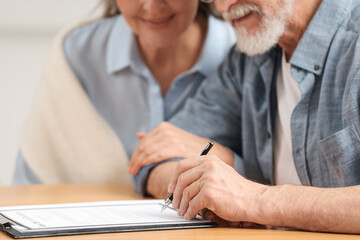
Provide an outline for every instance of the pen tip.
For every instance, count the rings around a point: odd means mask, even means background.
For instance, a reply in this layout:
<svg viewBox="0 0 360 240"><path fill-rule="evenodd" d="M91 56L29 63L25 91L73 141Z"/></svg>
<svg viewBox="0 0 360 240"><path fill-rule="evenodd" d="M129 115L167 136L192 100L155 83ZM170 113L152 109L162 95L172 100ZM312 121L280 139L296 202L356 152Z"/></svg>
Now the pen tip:
<svg viewBox="0 0 360 240"><path fill-rule="evenodd" d="M162 212L169 206L170 202L169 201L165 201L165 202L162 207L161 212Z"/></svg>
<svg viewBox="0 0 360 240"><path fill-rule="evenodd" d="M161 213L162 212L166 209L166 205L164 204L161 209Z"/></svg>

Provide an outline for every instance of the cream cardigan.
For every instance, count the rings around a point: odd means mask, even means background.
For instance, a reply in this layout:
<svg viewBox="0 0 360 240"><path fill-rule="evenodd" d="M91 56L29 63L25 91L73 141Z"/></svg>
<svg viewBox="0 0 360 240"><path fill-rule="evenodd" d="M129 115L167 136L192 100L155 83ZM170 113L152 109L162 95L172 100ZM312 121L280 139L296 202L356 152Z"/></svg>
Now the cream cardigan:
<svg viewBox="0 0 360 240"><path fill-rule="evenodd" d="M20 149L29 166L44 184L59 184L63 183L82 184L130 184L130 176L127 171L128 167L128 158L121 142L113 130L98 113L85 93L65 59L63 48L63 41L69 33L80 26L90 23L95 20L87 20L65 29L59 33L54 42L47 60L42 79L34 100L32 108L20 136Z"/></svg>

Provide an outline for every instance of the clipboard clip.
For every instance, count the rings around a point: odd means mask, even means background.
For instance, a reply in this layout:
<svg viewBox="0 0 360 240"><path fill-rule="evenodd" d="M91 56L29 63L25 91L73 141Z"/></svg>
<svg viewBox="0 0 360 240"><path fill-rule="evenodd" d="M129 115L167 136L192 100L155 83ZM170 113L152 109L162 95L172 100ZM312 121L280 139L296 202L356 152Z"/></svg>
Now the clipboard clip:
<svg viewBox="0 0 360 240"><path fill-rule="evenodd" d="M0 223L0 228L1 230L12 229L11 223L9 222L1 224Z"/></svg>

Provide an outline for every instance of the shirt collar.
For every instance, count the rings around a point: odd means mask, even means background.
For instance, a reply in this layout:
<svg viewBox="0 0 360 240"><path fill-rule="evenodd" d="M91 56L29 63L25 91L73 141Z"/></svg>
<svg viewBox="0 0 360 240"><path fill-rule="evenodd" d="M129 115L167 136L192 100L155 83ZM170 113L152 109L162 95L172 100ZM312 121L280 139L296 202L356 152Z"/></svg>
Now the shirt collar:
<svg viewBox="0 0 360 240"><path fill-rule="evenodd" d="M106 57L107 65L107 72L110 74L123 69L130 66L133 57L133 51L132 51L136 44L133 33L131 29L126 22L122 15L116 16L116 20L112 29L108 40L107 51L107 59Z"/></svg>
<svg viewBox="0 0 360 240"><path fill-rule="evenodd" d="M337 30L342 22L344 17L349 12L348 7L352 4L346 4L342 1L336 0L324 0L315 14L299 43L290 61L291 64L298 67L318 75L322 73L330 45L335 35Z"/></svg>
<svg viewBox="0 0 360 240"><path fill-rule="evenodd" d="M142 61L133 32L126 22L123 16L119 15L117 18L109 37L107 49L107 72L110 74L125 68ZM224 23L218 20L214 17L210 15L209 18L207 35L200 55L195 65L188 71L193 73L198 72L202 73L205 77L210 76L216 71L217 67L223 60L227 53L223 51L214 51L214 49L226 49L229 40L224 41L224 36L222 35L229 32L224 31ZM235 43L235 35L234 34L230 36L225 36L232 38ZM133 63L133 61L137 62Z"/></svg>

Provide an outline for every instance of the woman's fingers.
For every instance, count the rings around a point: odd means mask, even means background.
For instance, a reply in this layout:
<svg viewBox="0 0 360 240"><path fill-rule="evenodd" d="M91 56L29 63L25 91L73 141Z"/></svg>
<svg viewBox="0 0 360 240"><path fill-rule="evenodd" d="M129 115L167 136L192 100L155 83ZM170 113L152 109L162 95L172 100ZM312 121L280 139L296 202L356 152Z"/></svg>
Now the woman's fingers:
<svg viewBox="0 0 360 240"><path fill-rule="evenodd" d="M140 169L144 166L170 159L177 158L184 158L184 154L181 148L180 150L178 146L168 141L155 141L145 149L140 149L143 147L139 147L139 151L135 152L132 159L131 159L129 168L131 174L137 174Z"/></svg>
<svg viewBox="0 0 360 240"><path fill-rule="evenodd" d="M137 174L141 166L142 161L146 158L148 154L152 152L157 151L158 148L155 146L162 143L162 138L155 129L155 130L152 131L146 134L142 133L137 134L140 140L140 141L132 156L130 160L129 169L129 173L132 174Z"/></svg>
<svg viewBox="0 0 360 240"><path fill-rule="evenodd" d="M129 173L134 175L138 173L138 172L144 165L148 165L155 162L160 161L159 158L163 153L164 152L168 151L169 150L165 148L165 150L164 150L163 143L159 142L161 143L154 143L144 149L141 148L143 147L138 147L138 151L134 152L133 156L131 159L129 167Z"/></svg>
<svg viewBox="0 0 360 240"><path fill-rule="evenodd" d="M201 150L201 149L208 140L189 133L166 122L164 122L148 133L140 132L136 134L140 141L131 158L129 169L130 174L137 174L141 167L169 159L176 158L185 158L197 156Z"/></svg>

